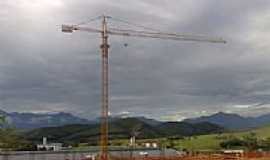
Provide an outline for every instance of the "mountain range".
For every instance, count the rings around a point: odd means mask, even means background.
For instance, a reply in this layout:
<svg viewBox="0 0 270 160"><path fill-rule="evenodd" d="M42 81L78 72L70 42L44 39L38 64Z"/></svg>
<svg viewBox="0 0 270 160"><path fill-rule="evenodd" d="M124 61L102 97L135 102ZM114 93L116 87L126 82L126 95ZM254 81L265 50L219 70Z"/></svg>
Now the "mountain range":
<svg viewBox="0 0 270 160"><path fill-rule="evenodd" d="M184 122L195 124L203 122L207 122L211 123L224 127L224 128L233 130L246 129L255 128L270 124L270 114L267 114L256 117L243 117L237 114L220 112L209 116L204 116L196 118L190 119L185 119Z"/></svg>
<svg viewBox="0 0 270 160"><path fill-rule="evenodd" d="M21 129L29 129L45 127L60 126L71 124L88 124L93 123L93 122L86 119L80 118L73 115L69 113L60 112L58 113L19 113L15 112L9 113L2 110L0 110L0 115L3 115L6 119L7 122L9 126Z"/></svg>
<svg viewBox="0 0 270 160"><path fill-rule="evenodd" d="M0 110L0 114L5 116L10 126L22 129L30 129L46 127L56 127L65 125L78 124L98 124L100 119L90 120L81 118L71 114L62 112L58 113L20 113L14 112L10 113ZM267 114L256 117L244 117L237 114L231 113L226 113L221 112L211 115L194 118L186 119L183 121L188 123L195 124L203 122L206 122L220 126L220 127L232 130L243 129L247 129L259 127L270 124L270 114ZM157 126L165 123L153 119L149 119L144 117L135 117L145 123L151 126ZM110 121L117 119L121 119L121 117L110 117ZM173 123L172 121L168 124Z"/></svg>

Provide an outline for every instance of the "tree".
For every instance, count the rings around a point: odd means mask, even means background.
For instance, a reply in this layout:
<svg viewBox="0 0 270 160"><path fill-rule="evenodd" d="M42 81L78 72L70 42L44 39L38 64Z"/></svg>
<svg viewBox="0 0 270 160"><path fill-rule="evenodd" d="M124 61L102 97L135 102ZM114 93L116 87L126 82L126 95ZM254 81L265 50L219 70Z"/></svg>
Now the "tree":
<svg viewBox="0 0 270 160"><path fill-rule="evenodd" d="M240 139L236 137L231 137L231 138L224 141L220 143L220 146L223 148L228 149L232 149L236 147L239 147L244 146L244 142Z"/></svg>
<svg viewBox="0 0 270 160"><path fill-rule="evenodd" d="M260 141L260 148L263 148L268 151L270 150L270 137L267 138Z"/></svg>
<svg viewBox="0 0 270 160"><path fill-rule="evenodd" d="M249 150L253 150L257 148L258 148L258 141L256 133L252 132L249 133L249 134L243 137L243 139L246 145Z"/></svg>
<svg viewBox="0 0 270 160"><path fill-rule="evenodd" d="M4 115L0 115L0 127L3 128L6 123L6 117Z"/></svg>

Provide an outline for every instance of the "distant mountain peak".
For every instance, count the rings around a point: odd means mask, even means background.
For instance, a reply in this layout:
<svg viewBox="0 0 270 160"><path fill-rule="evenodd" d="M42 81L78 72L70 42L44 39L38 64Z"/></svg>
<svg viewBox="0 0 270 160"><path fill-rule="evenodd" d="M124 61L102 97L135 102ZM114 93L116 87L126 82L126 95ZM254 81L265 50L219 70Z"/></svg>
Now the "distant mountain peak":
<svg viewBox="0 0 270 160"><path fill-rule="evenodd" d="M235 113L231 113L225 112L219 111L221 112L217 112L216 114L221 115L232 115L241 116Z"/></svg>
<svg viewBox="0 0 270 160"><path fill-rule="evenodd" d="M0 114L2 114L6 116L9 120L11 126L18 128L30 129L33 128L50 127L67 125L72 124L86 124L93 123L93 122L76 116L70 113L62 112L53 112L48 113L42 112L35 113L27 112L19 113L21 112L14 112L8 113L4 111L0 110Z"/></svg>
<svg viewBox="0 0 270 160"><path fill-rule="evenodd" d="M197 123L204 122L209 122L224 127L228 129L245 129L263 126L263 125L268 124L270 124L270 114L266 114L261 116L255 117L243 117L235 113L231 113L219 112L212 115L199 117L197 118L185 119L184 121L195 124Z"/></svg>
<svg viewBox="0 0 270 160"><path fill-rule="evenodd" d="M0 109L0 115L7 115L7 112L4 111Z"/></svg>

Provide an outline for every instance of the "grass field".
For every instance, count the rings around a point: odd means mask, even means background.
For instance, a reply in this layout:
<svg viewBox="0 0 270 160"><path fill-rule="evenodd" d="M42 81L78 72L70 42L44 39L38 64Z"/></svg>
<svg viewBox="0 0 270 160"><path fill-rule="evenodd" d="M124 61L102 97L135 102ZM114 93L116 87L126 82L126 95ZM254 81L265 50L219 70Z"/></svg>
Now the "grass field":
<svg viewBox="0 0 270 160"><path fill-rule="evenodd" d="M189 138L186 138L182 140L178 140L174 143L177 143L175 144L177 148L184 148L190 150L204 150L208 149L215 150L220 149L220 147L219 145L222 140L216 138L217 135L204 135L202 136L193 137Z"/></svg>
<svg viewBox="0 0 270 160"><path fill-rule="evenodd" d="M266 126L261 128L247 131L235 132L219 134L205 135L199 136L195 136L188 138L183 139L175 141L177 148L185 148L191 150L214 150L221 149L220 144L226 137L234 136L240 138L249 135L251 132L256 134L256 137L259 139L265 139L270 137L270 126Z"/></svg>

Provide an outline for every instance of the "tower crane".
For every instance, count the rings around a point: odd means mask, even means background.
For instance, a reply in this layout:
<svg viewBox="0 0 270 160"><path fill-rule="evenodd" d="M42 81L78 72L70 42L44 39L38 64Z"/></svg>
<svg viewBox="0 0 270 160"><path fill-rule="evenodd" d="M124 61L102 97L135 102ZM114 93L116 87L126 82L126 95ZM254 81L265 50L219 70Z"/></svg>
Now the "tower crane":
<svg viewBox="0 0 270 160"><path fill-rule="evenodd" d="M101 106L101 115L100 138L100 160L108 160L109 156L108 155L108 124L109 102L109 73L108 75L109 68L109 64L108 57L109 52L108 35L123 36L134 37L147 38L151 38L168 40L183 41L209 42L210 43L226 43L226 41L221 38L215 37L211 37L199 35L185 34L169 33L151 29L149 32L150 29L146 27L139 25L135 26L143 28L146 30L118 29L120 28L109 28L107 23L108 19L112 19L124 22L125 23L130 23L119 19L115 19L112 17L103 15L91 20L102 19L102 24L101 29L92 28L88 27L83 27L81 24L77 25L62 25L62 32L71 33L75 31L83 31L97 33L101 34L101 42L100 49L101 47L102 70L102 81L101 85L102 89Z"/></svg>

